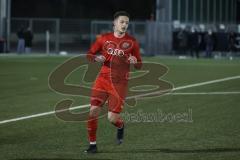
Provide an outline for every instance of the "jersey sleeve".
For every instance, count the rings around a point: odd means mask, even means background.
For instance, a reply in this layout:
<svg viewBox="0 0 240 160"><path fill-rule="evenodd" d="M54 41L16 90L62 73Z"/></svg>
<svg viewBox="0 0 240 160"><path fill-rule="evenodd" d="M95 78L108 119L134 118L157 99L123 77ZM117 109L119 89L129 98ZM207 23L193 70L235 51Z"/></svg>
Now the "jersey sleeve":
<svg viewBox="0 0 240 160"><path fill-rule="evenodd" d="M139 45L135 40L133 48L133 57L134 55L137 59L137 63L135 64L134 65L135 68L137 69L141 69L142 65L142 61L140 53L140 49Z"/></svg>
<svg viewBox="0 0 240 160"><path fill-rule="evenodd" d="M101 50L102 45L101 41L102 37L100 37L102 36L98 37L96 41L92 44L88 52L87 51L87 56L86 56L89 61L91 62L95 62L95 58L97 53Z"/></svg>

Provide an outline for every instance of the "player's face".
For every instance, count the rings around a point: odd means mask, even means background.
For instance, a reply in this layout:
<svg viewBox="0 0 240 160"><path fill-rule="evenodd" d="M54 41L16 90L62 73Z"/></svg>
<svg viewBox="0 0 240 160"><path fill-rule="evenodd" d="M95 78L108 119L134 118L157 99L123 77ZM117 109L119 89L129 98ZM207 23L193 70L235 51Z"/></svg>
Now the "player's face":
<svg viewBox="0 0 240 160"><path fill-rule="evenodd" d="M126 32L128 27L129 22L129 18L126 16L119 16L118 18L114 20L114 27L116 28L114 28L116 32L118 32L122 34Z"/></svg>

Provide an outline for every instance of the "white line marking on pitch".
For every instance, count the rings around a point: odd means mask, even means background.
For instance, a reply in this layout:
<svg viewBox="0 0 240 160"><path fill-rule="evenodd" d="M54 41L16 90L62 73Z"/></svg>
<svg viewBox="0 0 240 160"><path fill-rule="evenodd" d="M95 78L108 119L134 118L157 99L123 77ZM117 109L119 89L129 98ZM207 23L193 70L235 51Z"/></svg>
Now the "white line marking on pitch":
<svg viewBox="0 0 240 160"><path fill-rule="evenodd" d="M167 95L229 95L240 94L240 92L234 91L232 92L179 92L171 93L167 93Z"/></svg>
<svg viewBox="0 0 240 160"><path fill-rule="evenodd" d="M200 86L211 84L215 83L222 82L230 80L239 79L240 77L240 76L232 76L234 77L230 77L214 80L198 83L188 85L177 87L172 89L172 91L182 90L183 89L195 87ZM53 114L57 111L49 111L51 112L46 112L32 115L21 117L11 119L0 121L0 125L3 124L4 124L17 121L39 117L40 117ZM72 107L71 106L70 110L74 110L89 107L90 105L91 104L87 104L85 105L78 106ZM131 98L136 98L143 97L147 95L153 95L158 93L160 92L153 92L149 94L136 95L138 96L131 97L127 97L128 99ZM179 95L182 94L186 94L190 95L190 93L166 93L169 94ZM233 92L231 93L238 94L238 92L237 92ZM63 112L64 110L60 111L57 112ZM198 93L201 94L206 94L204 93ZM217 92L214 93L217 94Z"/></svg>
<svg viewBox="0 0 240 160"><path fill-rule="evenodd" d="M33 118L40 117L48 115L55 114L56 112L57 111L48 111L50 112L46 112L32 115L22 117L10 119L6 120L0 121L0 125L6 123L17 121L28 119ZM69 110L73 110L89 107L90 105L91 104L87 104L85 105L77 106L73 107L72 106ZM69 109L64 109L66 110L58 110L57 112L63 112L68 110Z"/></svg>

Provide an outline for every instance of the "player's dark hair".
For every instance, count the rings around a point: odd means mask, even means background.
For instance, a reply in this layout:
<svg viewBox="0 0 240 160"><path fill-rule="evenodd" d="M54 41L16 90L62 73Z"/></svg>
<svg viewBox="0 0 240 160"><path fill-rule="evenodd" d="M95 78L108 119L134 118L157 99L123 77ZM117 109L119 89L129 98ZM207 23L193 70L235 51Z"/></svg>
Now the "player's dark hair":
<svg viewBox="0 0 240 160"><path fill-rule="evenodd" d="M114 15L114 17L113 15L114 20L120 16L128 16L126 17L130 18L130 16L128 12L124 11L117 11Z"/></svg>

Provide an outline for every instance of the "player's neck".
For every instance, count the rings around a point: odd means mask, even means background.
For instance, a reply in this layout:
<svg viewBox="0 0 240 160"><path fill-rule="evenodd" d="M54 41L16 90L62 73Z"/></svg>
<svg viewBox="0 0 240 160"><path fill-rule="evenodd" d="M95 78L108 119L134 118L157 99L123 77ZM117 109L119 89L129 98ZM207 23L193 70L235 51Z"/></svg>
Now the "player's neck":
<svg viewBox="0 0 240 160"><path fill-rule="evenodd" d="M124 37L126 33L125 32L123 33L119 33L121 32L114 31L114 37L119 38L120 38Z"/></svg>

